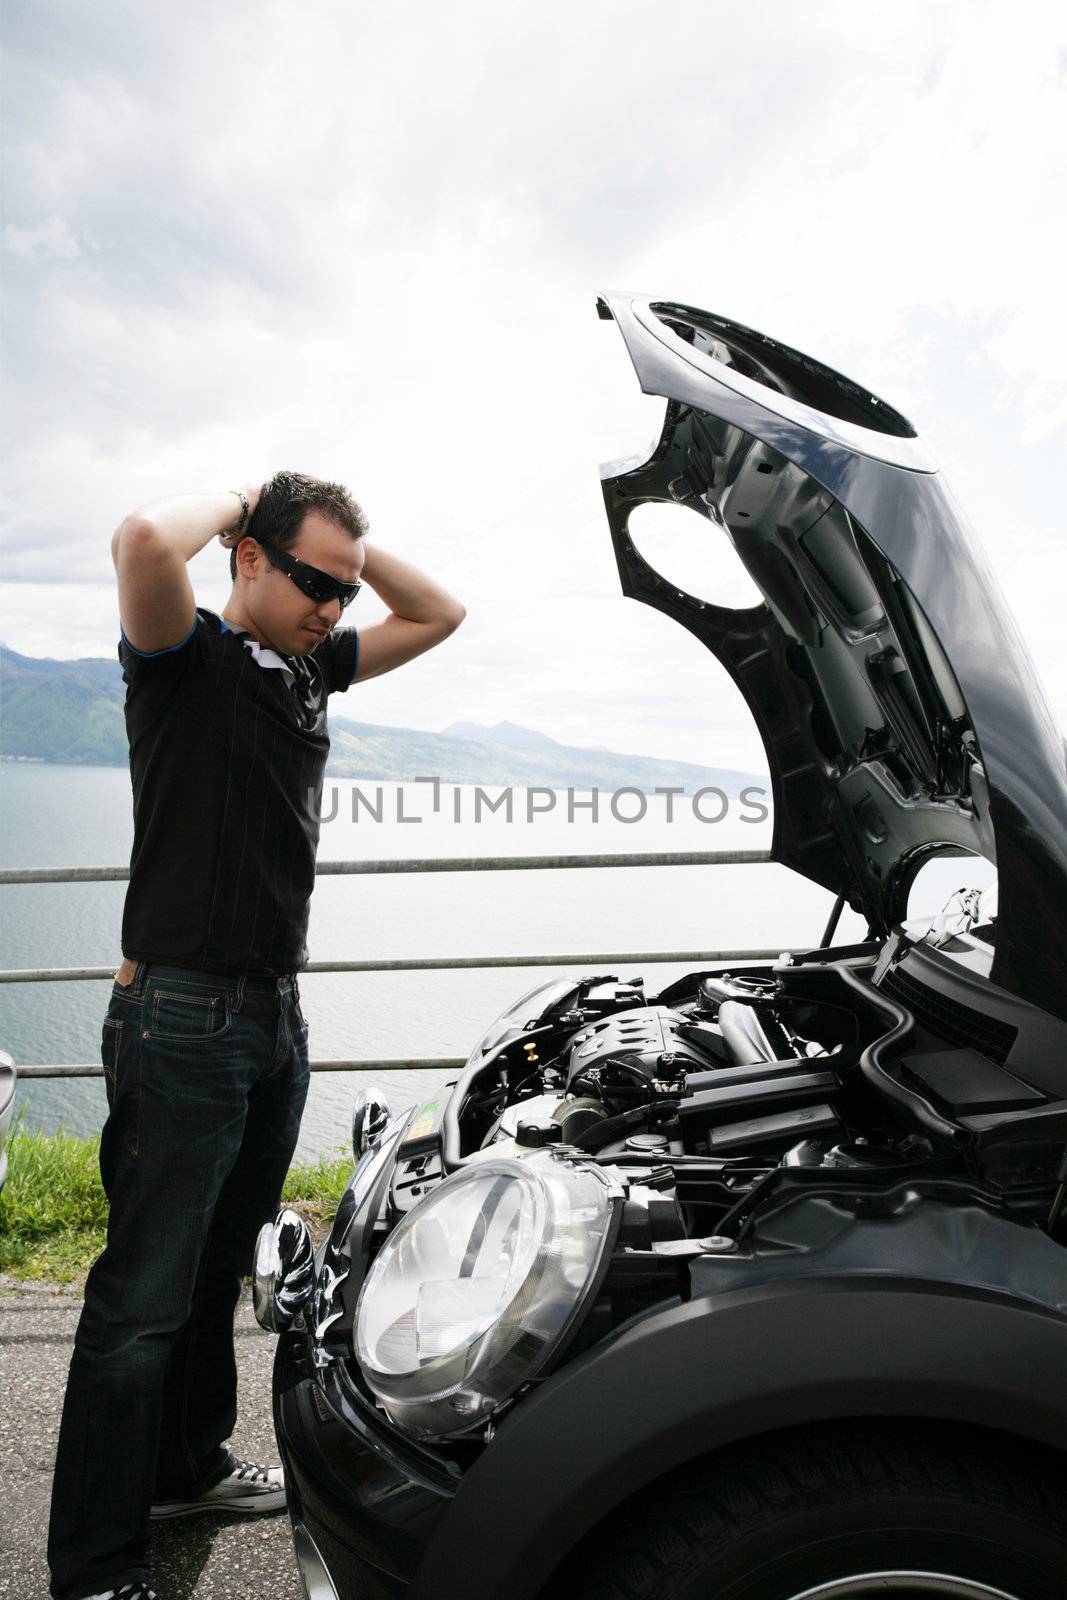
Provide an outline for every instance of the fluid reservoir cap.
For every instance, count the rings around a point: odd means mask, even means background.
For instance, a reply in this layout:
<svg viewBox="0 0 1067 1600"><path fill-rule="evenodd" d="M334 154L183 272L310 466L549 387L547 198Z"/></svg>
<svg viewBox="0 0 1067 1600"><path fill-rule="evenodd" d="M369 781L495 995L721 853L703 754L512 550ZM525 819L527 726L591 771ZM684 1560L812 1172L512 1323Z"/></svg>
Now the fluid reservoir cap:
<svg viewBox="0 0 1067 1600"><path fill-rule="evenodd" d="M669 1142L666 1136L660 1133L649 1132L632 1135L625 1142L625 1148L634 1152L643 1153L657 1153L668 1149Z"/></svg>
<svg viewBox="0 0 1067 1600"><path fill-rule="evenodd" d="M561 1125L557 1123L539 1124L526 1121L518 1124L515 1139L519 1146L530 1148L540 1148L552 1144L562 1142L563 1132Z"/></svg>

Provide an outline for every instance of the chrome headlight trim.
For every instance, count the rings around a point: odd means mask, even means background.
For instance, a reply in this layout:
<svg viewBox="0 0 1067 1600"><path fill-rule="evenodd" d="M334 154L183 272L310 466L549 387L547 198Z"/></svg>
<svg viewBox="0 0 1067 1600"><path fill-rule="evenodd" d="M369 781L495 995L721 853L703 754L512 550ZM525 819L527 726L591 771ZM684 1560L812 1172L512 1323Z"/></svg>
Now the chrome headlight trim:
<svg viewBox="0 0 1067 1600"><path fill-rule="evenodd" d="M372 1265L355 1310L355 1352L366 1381L393 1422L418 1438L442 1438L480 1426L559 1352L598 1288L617 1233L624 1191L615 1176L566 1149L554 1148L526 1157L484 1161L451 1175L397 1225Z"/></svg>
<svg viewBox="0 0 1067 1600"><path fill-rule="evenodd" d="M411 1106L396 1114L376 1133L358 1162L340 1199L332 1228L323 1250L311 1321L316 1340L320 1344L330 1328L344 1313L343 1287L355 1271L358 1283L362 1282L369 1246L368 1232L380 1207L394 1170L397 1149L416 1108Z"/></svg>
<svg viewBox="0 0 1067 1600"><path fill-rule="evenodd" d="M369 1148L378 1142L390 1122L392 1115L388 1100L379 1088L368 1085L357 1090L353 1103L352 1120L352 1148L355 1161L359 1163Z"/></svg>
<svg viewBox="0 0 1067 1600"><path fill-rule="evenodd" d="M290 1327L310 1300L314 1286L314 1248L308 1224L294 1210L282 1209L274 1220L261 1227L255 1246L253 1277L253 1306L256 1319L267 1332L282 1333Z"/></svg>

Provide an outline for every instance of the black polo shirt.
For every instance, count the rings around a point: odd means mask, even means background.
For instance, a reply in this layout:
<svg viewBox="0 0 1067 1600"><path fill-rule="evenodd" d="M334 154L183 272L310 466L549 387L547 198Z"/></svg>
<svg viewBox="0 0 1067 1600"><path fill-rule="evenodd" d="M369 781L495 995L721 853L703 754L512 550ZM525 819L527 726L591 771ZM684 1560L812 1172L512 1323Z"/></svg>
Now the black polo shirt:
<svg viewBox="0 0 1067 1600"><path fill-rule="evenodd" d="M326 712L327 695L349 688L358 667L358 631L336 628L307 656L281 656L199 607L193 630L182 644L154 654L139 653L123 637L118 652L127 686L125 710L133 791L134 839L122 930L122 954L131 958L186 965L226 973L299 970L307 960L306 937L318 838L323 777L329 746Z"/></svg>

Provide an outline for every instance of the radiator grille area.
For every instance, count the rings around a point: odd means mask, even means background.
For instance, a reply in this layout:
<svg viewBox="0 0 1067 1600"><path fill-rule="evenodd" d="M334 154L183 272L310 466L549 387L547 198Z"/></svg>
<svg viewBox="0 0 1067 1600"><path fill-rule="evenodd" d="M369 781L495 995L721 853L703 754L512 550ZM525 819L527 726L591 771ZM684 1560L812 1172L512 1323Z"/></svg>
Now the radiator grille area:
<svg viewBox="0 0 1067 1600"><path fill-rule="evenodd" d="M963 1048L970 1047L997 1065L1004 1065L1019 1032L1015 1027L949 998L898 969L891 969L883 979L879 988L906 1007L921 1025L942 1040Z"/></svg>

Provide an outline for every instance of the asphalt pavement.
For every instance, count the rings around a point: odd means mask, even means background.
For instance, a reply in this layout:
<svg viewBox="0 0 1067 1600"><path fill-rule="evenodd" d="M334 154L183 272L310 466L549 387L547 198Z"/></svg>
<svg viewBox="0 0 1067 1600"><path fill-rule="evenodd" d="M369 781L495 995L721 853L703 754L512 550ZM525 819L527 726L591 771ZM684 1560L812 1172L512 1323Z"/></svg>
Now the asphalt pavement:
<svg viewBox="0 0 1067 1600"><path fill-rule="evenodd" d="M35 1286L0 1278L0 1600L46 1600L48 1588L45 1546L52 1471L67 1370L81 1302L79 1293L51 1286ZM288 1519L284 1514L246 1518L211 1512L174 1520L154 1528L151 1551L154 1585L161 1600L302 1600L303 1591L293 1562ZM237 1455L259 1462L276 1461L271 1410L271 1372L275 1340L256 1325L247 1291L237 1312L236 1343L239 1378L239 1420L232 1444Z"/></svg>

